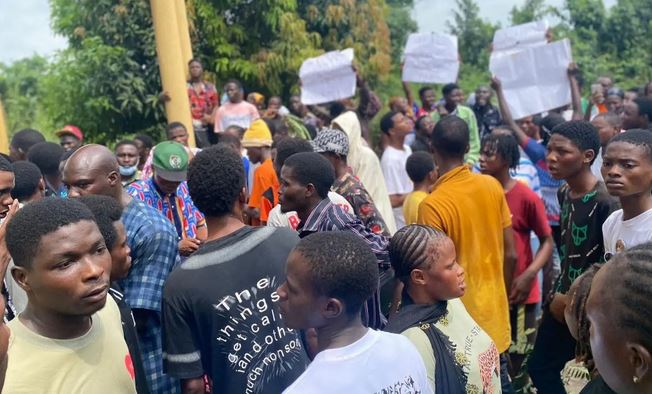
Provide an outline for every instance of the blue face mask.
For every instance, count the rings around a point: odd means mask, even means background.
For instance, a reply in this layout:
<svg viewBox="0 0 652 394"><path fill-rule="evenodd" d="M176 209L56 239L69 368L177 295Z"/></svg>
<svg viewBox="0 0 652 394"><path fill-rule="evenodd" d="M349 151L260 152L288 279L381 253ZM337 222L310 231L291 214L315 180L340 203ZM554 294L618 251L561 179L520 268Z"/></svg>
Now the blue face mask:
<svg viewBox="0 0 652 394"><path fill-rule="evenodd" d="M119 171L121 176L128 176L126 177L132 176L135 174L138 168L138 165L136 165L129 167L119 166Z"/></svg>

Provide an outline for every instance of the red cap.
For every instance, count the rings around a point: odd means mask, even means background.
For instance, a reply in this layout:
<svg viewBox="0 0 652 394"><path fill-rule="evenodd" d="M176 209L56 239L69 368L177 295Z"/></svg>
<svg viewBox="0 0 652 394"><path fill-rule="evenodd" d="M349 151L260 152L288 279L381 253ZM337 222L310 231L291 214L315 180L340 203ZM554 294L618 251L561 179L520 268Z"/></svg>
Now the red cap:
<svg viewBox="0 0 652 394"><path fill-rule="evenodd" d="M65 125L63 128L55 133L57 137L60 137L64 135L71 135L73 136L80 141L83 141L83 133L79 127L72 125Z"/></svg>

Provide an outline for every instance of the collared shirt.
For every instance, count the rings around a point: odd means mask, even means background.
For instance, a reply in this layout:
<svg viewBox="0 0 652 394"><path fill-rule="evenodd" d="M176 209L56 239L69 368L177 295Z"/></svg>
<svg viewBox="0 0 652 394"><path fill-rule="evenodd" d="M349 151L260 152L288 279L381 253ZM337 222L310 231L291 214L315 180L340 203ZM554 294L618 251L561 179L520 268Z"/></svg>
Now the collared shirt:
<svg viewBox="0 0 652 394"><path fill-rule="evenodd" d="M148 384L152 392L179 393L179 383L164 373L163 368L161 313L161 306L163 287L168 275L179 262L177 235L171 223L157 210L136 199L132 199L123 212L122 219L127 235L127 242L131 249L132 265L128 277L119 282L123 289L126 301L133 310L142 309L151 311L145 316L149 316L139 334L143 363L147 376Z"/></svg>
<svg viewBox="0 0 652 394"><path fill-rule="evenodd" d="M381 215L378 211L371 197L360 181L355 177L351 173L347 172L333 183L331 190L336 193L344 197L351 205L355 214L363 223L368 229L377 234L389 235L386 225Z"/></svg>
<svg viewBox="0 0 652 394"><path fill-rule="evenodd" d="M389 241L385 236L376 234L370 230L357 218L347 213L340 207L331 203L329 199L324 199L317 205L305 221L300 222L298 228L300 239L317 232L334 231L347 231L354 234L364 241L365 241L377 258L381 275L380 285L386 282L381 278L385 278L387 273L391 272L391 267L389 258L388 247ZM387 322L381 311L380 298L380 294L378 290L372 298L368 300L363 309L363 323L369 327L375 329L382 329Z"/></svg>
<svg viewBox="0 0 652 394"><path fill-rule="evenodd" d="M203 215L195 206L190 196L187 184L185 181L180 184L174 194L164 194L154 181L154 177L149 179L132 183L127 190L129 194L161 212L175 227L177 234L180 239L197 237L197 228L205 225L205 219Z"/></svg>

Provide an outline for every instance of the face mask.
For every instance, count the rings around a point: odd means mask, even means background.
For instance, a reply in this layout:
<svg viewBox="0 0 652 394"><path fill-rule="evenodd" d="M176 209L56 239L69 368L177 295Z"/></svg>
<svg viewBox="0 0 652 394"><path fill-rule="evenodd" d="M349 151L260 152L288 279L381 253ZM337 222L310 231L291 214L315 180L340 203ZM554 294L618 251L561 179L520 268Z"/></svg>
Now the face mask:
<svg viewBox="0 0 652 394"><path fill-rule="evenodd" d="M136 173L138 165L136 165L129 167L119 166L119 171L121 176L132 176Z"/></svg>

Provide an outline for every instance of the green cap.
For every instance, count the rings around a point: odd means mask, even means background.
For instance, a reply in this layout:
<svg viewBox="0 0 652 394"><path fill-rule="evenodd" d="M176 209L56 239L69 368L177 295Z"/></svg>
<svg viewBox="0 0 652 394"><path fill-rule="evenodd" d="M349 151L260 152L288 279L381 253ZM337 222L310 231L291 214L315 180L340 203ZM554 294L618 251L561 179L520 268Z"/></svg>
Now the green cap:
<svg viewBox="0 0 652 394"><path fill-rule="evenodd" d="M155 174L166 180L174 182L182 182L186 180L187 176L187 171L189 160L188 154L185 147L177 142L169 141L158 143L154 148L152 165L155 170Z"/></svg>

